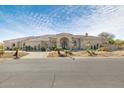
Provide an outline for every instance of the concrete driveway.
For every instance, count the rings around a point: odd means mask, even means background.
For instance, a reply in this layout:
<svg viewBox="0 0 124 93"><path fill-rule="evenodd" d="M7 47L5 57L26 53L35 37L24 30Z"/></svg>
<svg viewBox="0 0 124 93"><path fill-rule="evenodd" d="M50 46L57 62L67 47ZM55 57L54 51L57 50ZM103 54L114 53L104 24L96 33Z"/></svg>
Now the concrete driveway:
<svg viewBox="0 0 124 93"><path fill-rule="evenodd" d="M47 58L48 52L28 52L26 53L30 53L29 54L23 57L20 58L22 59L36 59Z"/></svg>
<svg viewBox="0 0 124 93"><path fill-rule="evenodd" d="M1 61L0 64L0 87L10 87L8 88L17 87L26 88L24 87L32 88L30 87L39 88L44 88L42 87L49 88L85 88L83 87L88 88L105 88L120 87L124 88L124 58L89 58L77 59L73 60L69 58L57 59L52 59L48 58L50 59L27 59L11 60Z"/></svg>

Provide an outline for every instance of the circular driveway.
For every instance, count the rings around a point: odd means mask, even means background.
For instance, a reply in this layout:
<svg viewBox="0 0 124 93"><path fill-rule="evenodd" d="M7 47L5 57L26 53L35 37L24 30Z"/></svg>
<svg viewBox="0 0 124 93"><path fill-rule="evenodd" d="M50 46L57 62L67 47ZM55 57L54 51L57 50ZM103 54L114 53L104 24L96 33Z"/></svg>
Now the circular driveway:
<svg viewBox="0 0 124 93"><path fill-rule="evenodd" d="M23 57L20 58L22 59L36 59L47 58L48 52L28 52L26 53L30 53L29 54Z"/></svg>

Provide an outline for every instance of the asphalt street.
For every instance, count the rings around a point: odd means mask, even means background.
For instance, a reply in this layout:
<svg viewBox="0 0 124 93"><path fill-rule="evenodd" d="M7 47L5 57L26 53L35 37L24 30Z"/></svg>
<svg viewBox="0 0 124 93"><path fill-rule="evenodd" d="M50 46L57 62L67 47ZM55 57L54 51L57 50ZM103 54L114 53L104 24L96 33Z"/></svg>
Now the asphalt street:
<svg viewBox="0 0 124 93"><path fill-rule="evenodd" d="M0 63L0 87L3 88L114 88L112 87L119 88L124 88L124 58L78 58L74 60L70 58L49 58L47 59L28 59L8 60L1 60Z"/></svg>

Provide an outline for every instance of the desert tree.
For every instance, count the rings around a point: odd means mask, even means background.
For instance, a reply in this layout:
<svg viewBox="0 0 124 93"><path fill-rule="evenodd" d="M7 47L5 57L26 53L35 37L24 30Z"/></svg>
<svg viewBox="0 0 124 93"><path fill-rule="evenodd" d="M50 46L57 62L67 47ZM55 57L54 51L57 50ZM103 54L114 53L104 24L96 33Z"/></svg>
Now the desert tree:
<svg viewBox="0 0 124 93"><path fill-rule="evenodd" d="M105 32L103 32L97 35L100 37L105 37L103 38L107 39L108 43L110 44L114 44L115 42L114 41L115 35L111 33Z"/></svg>

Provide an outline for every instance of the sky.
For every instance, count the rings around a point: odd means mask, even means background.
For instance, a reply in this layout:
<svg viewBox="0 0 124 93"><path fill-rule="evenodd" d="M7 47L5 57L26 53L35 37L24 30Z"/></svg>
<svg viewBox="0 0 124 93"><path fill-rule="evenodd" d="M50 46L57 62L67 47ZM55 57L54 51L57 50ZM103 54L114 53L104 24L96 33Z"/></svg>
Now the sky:
<svg viewBox="0 0 124 93"><path fill-rule="evenodd" d="M18 6L20 5L14 6L10 5L12 6L6 5L8 6L2 5L0 7L0 41L17 38L29 36L36 36L48 34L67 33L76 34L85 35L86 31L89 35L93 35L96 36L100 33L102 32L106 32L114 34L118 39L124 39L124 6L111 6L113 5L107 6L98 6L84 5L80 6L78 5L73 6L67 5L69 6L51 5L42 5L40 6L36 5Z"/></svg>

